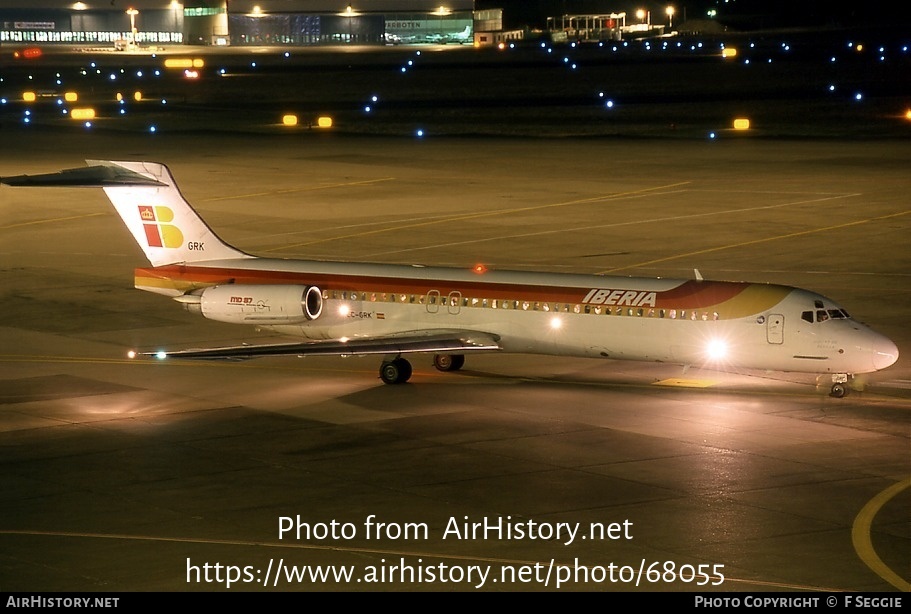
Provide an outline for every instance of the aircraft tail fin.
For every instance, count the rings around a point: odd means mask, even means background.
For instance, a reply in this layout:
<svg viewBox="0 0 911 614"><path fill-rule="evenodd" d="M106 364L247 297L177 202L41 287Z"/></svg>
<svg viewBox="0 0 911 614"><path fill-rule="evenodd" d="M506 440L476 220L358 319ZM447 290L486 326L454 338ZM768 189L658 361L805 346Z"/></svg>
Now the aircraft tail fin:
<svg viewBox="0 0 911 614"><path fill-rule="evenodd" d="M114 168L115 172L123 169L148 180L142 181L101 184L103 189L125 224L153 267L171 264L253 257L225 243L213 232L181 194L173 177L166 165L150 162L94 161L86 160L90 167Z"/></svg>
<svg viewBox="0 0 911 614"><path fill-rule="evenodd" d="M65 170L49 174L2 177L0 183L13 186L58 187L102 187L116 210L151 264L156 267L163 265L254 257L226 244L206 224L181 194L168 168L163 164L151 162L105 161L86 160L88 167Z"/></svg>

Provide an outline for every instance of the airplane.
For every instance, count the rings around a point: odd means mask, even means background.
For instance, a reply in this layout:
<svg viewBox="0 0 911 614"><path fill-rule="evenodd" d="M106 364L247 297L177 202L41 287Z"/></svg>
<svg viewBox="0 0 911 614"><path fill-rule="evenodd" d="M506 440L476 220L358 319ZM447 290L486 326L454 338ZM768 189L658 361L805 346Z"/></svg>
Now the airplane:
<svg viewBox="0 0 911 614"><path fill-rule="evenodd" d="M481 264L471 269L263 258L243 252L219 239L181 194L169 168L158 162L87 160L88 166L54 173L0 178L0 183L12 186L101 187L152 266L135 269L134 287L173 298L188 311L219 322L251 325L295 338L292 342L141 353L159 358L236 359L288 355L382 355L379 377L386 384L403 384L412 376L412 366L404 356L415 353L433 354L433 365L440 371L456 371L464 365L466 353L491 352L662 362L719 369L751 369L831 376L831 396L844 398L855 375L885 369L896 362L900 353L893 341L855 320L835 301L809 290L774 284L704 280L697 270L694 280L489 270Z"/></svg>
<svg viewBox="0 0 911 614"><path fill-rule="evenodd" d="M447 41L462 43L469 42L472 37L471 30L471 26L467 25L461 32L448 34L446 37Z"/></svg>

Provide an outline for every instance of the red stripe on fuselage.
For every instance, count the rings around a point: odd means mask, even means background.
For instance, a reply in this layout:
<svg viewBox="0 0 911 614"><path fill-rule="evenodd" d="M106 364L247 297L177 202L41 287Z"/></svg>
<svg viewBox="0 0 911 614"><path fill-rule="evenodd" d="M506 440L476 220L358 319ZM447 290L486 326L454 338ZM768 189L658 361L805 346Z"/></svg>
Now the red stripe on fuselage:
<svg viewBox="0 0 911 614"><path fill-rule="evenodd" d="M314 285L326 290L425 295L432 290L444 295L457 292L466 297L504 300L523 300L560 303L581 303L592 288L609 288L612 281L622 280L628 284L628 279L592 277L591 282L599 286L558 287L545 285L476 281L419 279L415 278L287 271L216 268L180 265L169 265L160 267L135 269L137 280L144 278L174 281L178 284L199 287L229 283L260 285ZM692 309L709 307L726 301L741 293L752 284L740 282L695 281L689 280L667 290L653 290L644 284L642 288L630 287L631 291L656 293L655 307Z"/></svg>

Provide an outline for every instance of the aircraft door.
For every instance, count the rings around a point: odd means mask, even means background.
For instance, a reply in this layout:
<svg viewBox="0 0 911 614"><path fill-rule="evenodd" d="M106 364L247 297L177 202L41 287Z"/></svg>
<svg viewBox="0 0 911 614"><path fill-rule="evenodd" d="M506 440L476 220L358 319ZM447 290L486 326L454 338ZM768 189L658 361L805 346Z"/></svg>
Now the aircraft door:
<svg viewBox="0 0 911 614"><path fill-rule="evenodd" d="M767 341L771 344L783 344L784 322L784 316L780 314L769 314L767 322Z"/></svg>
<svg viewBox="0 0 911 614"><path fill-rule="evenodd" d="M449 294L448 308L451 315L457 315L460 311L461 293L458 291L454 291Z"/></svg>
<svg viewBox="0 0 911 614"><path fill-rule="evenodd" d="M425 305L428 313L437 313L439 310L441 299L441 293L437 290L432 290L427 293Z"/></svg>

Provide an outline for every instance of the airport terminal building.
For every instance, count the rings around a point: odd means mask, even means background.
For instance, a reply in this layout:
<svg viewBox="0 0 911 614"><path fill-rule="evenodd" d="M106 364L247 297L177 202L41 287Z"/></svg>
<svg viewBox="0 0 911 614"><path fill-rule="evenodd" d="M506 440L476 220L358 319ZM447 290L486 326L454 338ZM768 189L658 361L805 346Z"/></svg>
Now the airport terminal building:
<svg viewBox="0 0 911 614"><path fill-rule="evenodd" d="M502 31L502 9L475 11L474 0L231 0L131 0L127 3L104 0L67 1L57 0L22 1L0 3L0 43L43 44L76 44L123 47L183 44L192 45L324 45L368 44L475 43L475 32Z"/></svg>

